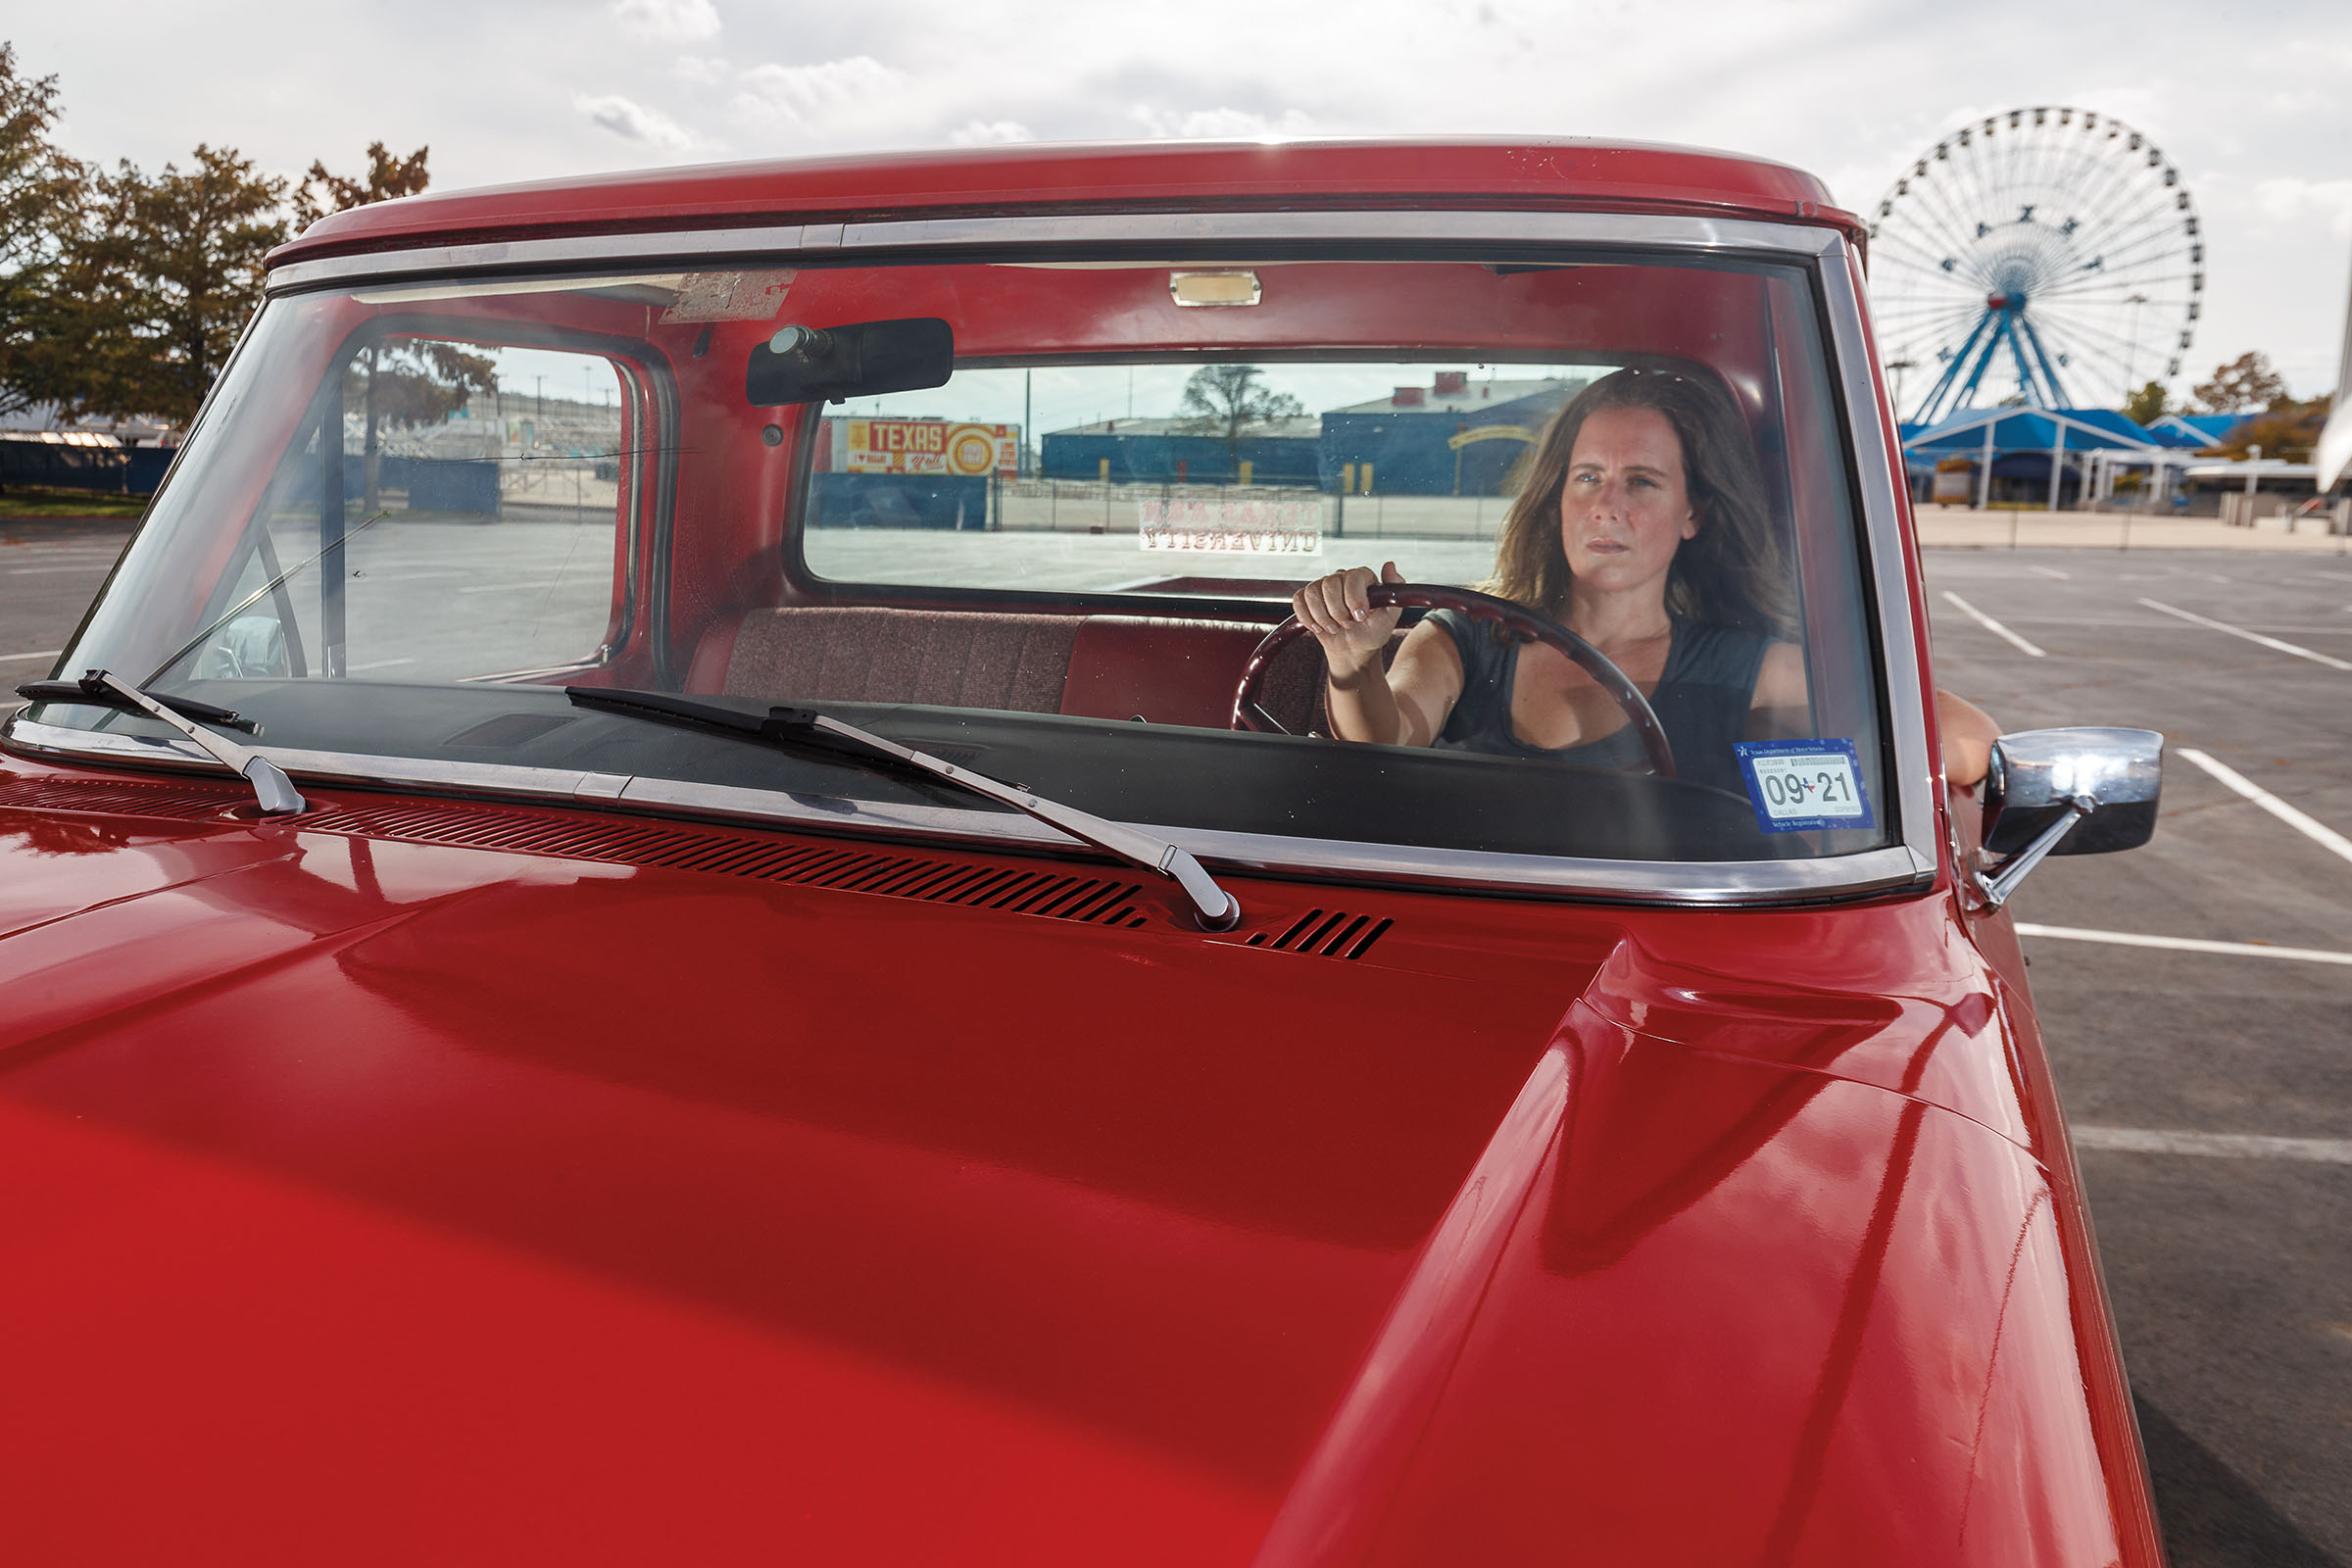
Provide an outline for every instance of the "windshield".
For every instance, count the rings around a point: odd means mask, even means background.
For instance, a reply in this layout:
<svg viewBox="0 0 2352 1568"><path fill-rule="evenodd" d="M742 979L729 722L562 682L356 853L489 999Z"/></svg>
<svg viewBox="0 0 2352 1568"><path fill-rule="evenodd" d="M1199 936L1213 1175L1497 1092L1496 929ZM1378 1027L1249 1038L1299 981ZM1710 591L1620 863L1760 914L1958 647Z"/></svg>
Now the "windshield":
<svg viewBox="0 0 2352 1568"><path fill-rule="evenodd" d="M992 808L843 758L764 751L567 702L566 685L669 692L740 706L803 705L1098 816L1181 830L1518 856L1697 862L1841 857L1891 842L1885 741L1849 466L1809 272L1799 264L1552 252L1540 258L1135 261L1096 258L659 272L360 286L285 296L267 307L62 671L90 668L239 711L264 751L584 771L757 791L856 823L866 807ZM145 716L50 702L30 716L51 726L160 735Z"/></svg>

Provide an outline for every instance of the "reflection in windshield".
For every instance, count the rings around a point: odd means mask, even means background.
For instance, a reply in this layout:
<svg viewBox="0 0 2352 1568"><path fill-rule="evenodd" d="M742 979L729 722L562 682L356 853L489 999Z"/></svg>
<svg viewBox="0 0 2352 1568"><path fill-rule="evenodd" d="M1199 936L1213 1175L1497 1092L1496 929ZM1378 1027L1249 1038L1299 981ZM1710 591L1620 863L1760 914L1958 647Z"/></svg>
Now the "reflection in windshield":
<svg viewBox="0 0 2352 1568"><path fill-rule="evenodd" d="M290 294L269 305L69 662L153 675L151 685L254 714L270 748L593 772L808 794L809 770L564 706L566 685L825 709L907 746L1120 823L1504 855L1747 861L1845 854L1886 842L1881 816L1784 809L1792 779L1883 800L1878 696L1840 429L1803 265L1614 259L1602 265L1299 259L1214 274L1251 284L1204 294L1190 264L833 266L418 283ZM1575 587L1602 585L1612 534L1550 576L1506 561L1520 535L1558 555L1565 499L1529 495L1547 431L1595 387L1654 373L1709 388L1743 510L1694 500L1692 541L1658 555L1653 610L1682 618L1647 650L1577 608ZM1587 702L1579 666L1454 627L1457 663L1496 665L1489 688L1439 681L1437 707L1486 712L1492 746L1425 746L1440 730L1354 725L1332 678L1402 681L1436 633L1414 608L1333 662L1327 635L1252 658L1302 585L1352 570L1439 589L1487 589L1604 645L1675 739L1676 776L1596 749L1640 703ZM857 342L873 322L948 321L957 366L941 386L832 402L761 404L748 380L765 345L793 325ZM1736 630L1745 675L1707 723L1690 727L1691 647ZM882 812L913 807L903 781L857 777L820 786ZM1743 594L1683 581L1733 542ZM1241 694L1288 733L1234 733ZM115 722L61 705L41 716L60 725Z"/></svg>

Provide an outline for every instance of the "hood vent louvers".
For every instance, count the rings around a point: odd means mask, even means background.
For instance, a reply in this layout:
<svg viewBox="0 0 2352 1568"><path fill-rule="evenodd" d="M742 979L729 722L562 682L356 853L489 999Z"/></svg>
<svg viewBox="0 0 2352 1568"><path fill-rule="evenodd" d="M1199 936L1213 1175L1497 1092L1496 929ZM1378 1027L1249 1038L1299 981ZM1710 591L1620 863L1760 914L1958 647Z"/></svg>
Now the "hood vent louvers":
<svg viewBox="0 0 2352 1568"><path fill-rule="evenodd" d="M714 828L631 824L470 804L423 803L380 808L325 806L282 824L293 830L683 870L1020 913L1120 928L1140 928L1150 923L1137 905L1141 883L1072 872L995 865L963 859L876 852ZM172 786L20 778L0 780L0 807L152 817L182 821L220 818L246 796Z"/></svg>
<svg viewBox="0 0 2352 1568"><path fill-rule="evenodd" d="M1261 932L1251 935L1245 945L1353 960L1361 957L1394 924L1391 919L1317 908L1308 910L1277 937Z"/></svg>
<svg viewBox="0 0 2352 1568"><path fill-rule="evenodd" d="M0 779L0 808L128 815L179 821L224 820L235 806L252 803L252 793L195 787L21 777Z"/></svg>

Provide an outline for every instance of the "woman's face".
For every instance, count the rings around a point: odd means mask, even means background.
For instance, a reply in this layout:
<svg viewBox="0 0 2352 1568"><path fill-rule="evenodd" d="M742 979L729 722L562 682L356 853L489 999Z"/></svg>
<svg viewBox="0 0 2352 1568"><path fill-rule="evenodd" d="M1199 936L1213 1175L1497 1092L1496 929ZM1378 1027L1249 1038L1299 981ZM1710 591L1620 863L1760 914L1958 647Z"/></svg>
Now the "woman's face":
<svg viewBox="0 0 2352 1568"><path fill-rule="evenodd" d="M1579 586L1609 592L1641 587L1664 576L1681 542L1698 531L1689 495L1681 441L1666 417L1655 410L1619 408L1599 410L1586 417L1574 442L1560 505L1562 549Z"/></svg>

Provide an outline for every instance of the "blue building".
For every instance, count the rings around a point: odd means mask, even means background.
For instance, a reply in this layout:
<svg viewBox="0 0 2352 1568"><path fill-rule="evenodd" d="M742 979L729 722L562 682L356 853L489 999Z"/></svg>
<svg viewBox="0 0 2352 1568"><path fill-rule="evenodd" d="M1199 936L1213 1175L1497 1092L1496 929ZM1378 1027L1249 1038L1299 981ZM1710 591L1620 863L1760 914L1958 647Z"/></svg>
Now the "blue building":
<svg viewBox="0 0 2352 1568"><path fill-rule="evenodd" d="M1319 417L1307 416L1253 424L1233 444L1190 418L1114 418L1043 435L1040 473L1050 479L1097 480L1105 473L1116 483L1189 483L1221 484L1240 482L1242 465L1248 464L1252 484L1310 486L1318 484Z"/></svg>
<svg viewBox="0 0 2352 1568"><path fill-rule="evenodd" d="M1560 408L1592 378L1588 376L1527 380L1473 380L1463 371L1439 371L1430 387L1397 387L1388 399L1348 406L1323 415L1319 477L1326 488L1341 487L1352 467L1358 490L1387 494L1488 496L1502 494L1506 478Z"/></svg>
<svg viewBox="0 0 2352 1568"><path fill-rule="evenodd" d="M1501 494L1508 475L1553 415L1591 376L1473 381L1465 371L1438 371L1431 385L1397 387L1385 399L1255 425L1232 444L1188 418L1115 418L1043 435L1040 471L1047 478L1159 484L1239 482L1246 463L1250 483L1387 494L1474 496Z"/></svg>

